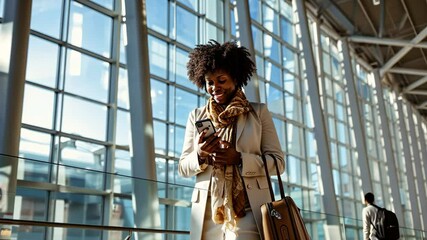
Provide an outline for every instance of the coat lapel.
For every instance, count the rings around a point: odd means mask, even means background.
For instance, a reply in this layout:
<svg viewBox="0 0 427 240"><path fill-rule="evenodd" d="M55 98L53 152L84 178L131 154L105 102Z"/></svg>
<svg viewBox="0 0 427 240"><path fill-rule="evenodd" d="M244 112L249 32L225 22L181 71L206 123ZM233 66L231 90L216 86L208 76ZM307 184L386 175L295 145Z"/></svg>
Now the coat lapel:
<svg viewBox="0 0 427 240"><path fill-rule="evenodd" d="M245 127L246 123L246 121L248 114L241 114L240 116L239 114L237 125L236 141L236 145L237 145L237 141L238 142L241 135Z"/></svg>

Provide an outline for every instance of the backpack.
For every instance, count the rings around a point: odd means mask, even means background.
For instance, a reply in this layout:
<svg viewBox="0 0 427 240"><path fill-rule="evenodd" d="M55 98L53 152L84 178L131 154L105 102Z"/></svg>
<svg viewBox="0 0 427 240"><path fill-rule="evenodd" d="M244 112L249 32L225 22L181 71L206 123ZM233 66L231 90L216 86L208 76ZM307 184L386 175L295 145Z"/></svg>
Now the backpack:
<svg viewBox="0 0 427 240"><path fill-rule="evenodd" d="M380 240L392 240L399 239L400 237L398 220L394 212L388 210L374 205L378 210L376 217L376 219L375 224L371 222L374 228L373 235Z"/></svg>

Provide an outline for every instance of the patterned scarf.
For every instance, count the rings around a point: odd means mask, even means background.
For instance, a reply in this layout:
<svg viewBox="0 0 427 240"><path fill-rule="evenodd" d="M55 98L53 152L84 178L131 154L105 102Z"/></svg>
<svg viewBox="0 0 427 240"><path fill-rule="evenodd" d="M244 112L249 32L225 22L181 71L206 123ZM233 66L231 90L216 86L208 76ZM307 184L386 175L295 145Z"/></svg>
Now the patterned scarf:
<svg viewBox="0 0 427 240"><path fill-rule="evenodd" d="M243 182L237 165L224 165L222 166L214 166L211 181L211 192L212 220L218 224L223 224L223 232L226 229L236 232L237 219L245 216L245 195ZM237 120L239 115L250 111L250 105L242 90L238 89L235 95L231 101L227 106L223 106L216 103L211 96L207 104L207 110L208 116L212 121L219 132L219 137L223 140L229 142L235 146L236 142L236 138Z"/></svg>

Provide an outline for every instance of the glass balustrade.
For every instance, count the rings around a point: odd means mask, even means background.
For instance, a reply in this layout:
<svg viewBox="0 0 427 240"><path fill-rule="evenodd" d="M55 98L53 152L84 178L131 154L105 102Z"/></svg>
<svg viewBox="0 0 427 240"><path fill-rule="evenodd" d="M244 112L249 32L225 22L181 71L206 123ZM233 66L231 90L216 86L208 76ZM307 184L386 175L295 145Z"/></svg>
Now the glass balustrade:
<svg viewBox="0 0 427 240"><path fill-rule="evenodd" d="M72 164L62 163L55 164L37 160L3 155L0 154L0 227L1 231L0 239L34 240L38 239L71 240L131 239L166 239L178 240L189 239L190 227L190 201L194 186L190 185L171 183L137 178L117 172L105 172L99 169L86 167L82 168ZM301 209L301 212L312 240L335 239L362 239L362 220L354 219ZM405 228L401 228L402 239L425 239L424 231ZM9 178L12 174L8 165L15 162L19 164L16 180ZM8 187L16 185L16 191ZM275 199L279 198L278 191Z"/></svg>

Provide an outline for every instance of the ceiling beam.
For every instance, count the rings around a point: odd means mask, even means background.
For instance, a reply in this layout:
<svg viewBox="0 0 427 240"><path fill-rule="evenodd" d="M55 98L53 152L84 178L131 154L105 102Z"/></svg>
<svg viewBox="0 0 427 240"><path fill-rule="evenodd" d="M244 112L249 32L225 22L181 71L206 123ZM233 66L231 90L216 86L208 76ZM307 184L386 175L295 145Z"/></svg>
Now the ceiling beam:
<svg viewBox="0 0 427 240"><path fill-rule="evenodd" d="M396 67L391 69L390 69L386 72L393 73L401 74L416 75L427 76L427 70L416 69L404 68L400 68Z"/></svg>
<svg viewBox="0 0 427 240"><path fill-rule="evenodd" d="M365 8L361 0L358 0L359 5L362 11L366 18L366 20L374 33L375 33L376 36L378 36L378 33L376 28L373 23L371 18Z"/></svg>
<svg viewBox="0 0 427 240"><path fill-rule="evenodd" d="M403 92L405 92L405 93L414 89L426 83L427 83L427 76L425 76L415 81L406 87L404 88Z"/></svg>
<svg viewBox="0 0 427 240"><path fill-rule="evenodd" d="M391 58L384 65L380 70L380 75L384 77L384 73L390 70L399 60L405 56L405 54L409 52L413 47L411 46L405 46ZM410 41L410 43L415 44L417 44L421 42L427 35L427 27L426 27L415 37ZM423 75L427 75L427 74L423 74Z"/></svg>
<svg viewBox="0 0 427 240"><path fill-rule="evenodd" d="M423 102L423 103L418 105L418 106L415 107L418 109L427 109L427 101Z"/></svg>
<svg viewBox="0 0 427 240"><path fill-rule="evenodd" d="M380 0L380 20L378 33L378 37L383 37L384 28L385 16L385 2L387 1L383 0Z"/></svg>
<svg viewBox="0 0 427 240"><path fill-rule="evenodd" d="M355 35L348 37L348 40L355 43L365 43L370 44L387 45L392 46L403 47L410 46L414 48L427 48L427 42L413 43L411 41L407 40L403 40L388 38L381 38L366 36Z"/></svg>
<svg viewBox="0 0 427 240"><path fill-rule="evenodd" d="M417 90L413 90L411 91L405 92L405 94L422 95L427 95L427 91Z"/></svg>
<svg viewBox="0 0 427 240"><path fill-rule="evenodd" d="M321 11L325 11L329 17L333 19L336 23L339 23L341 27L345 29L347 34L353 34L355 31L355 27L354 25L331 0L317 0L318 5Z"/></svg>

